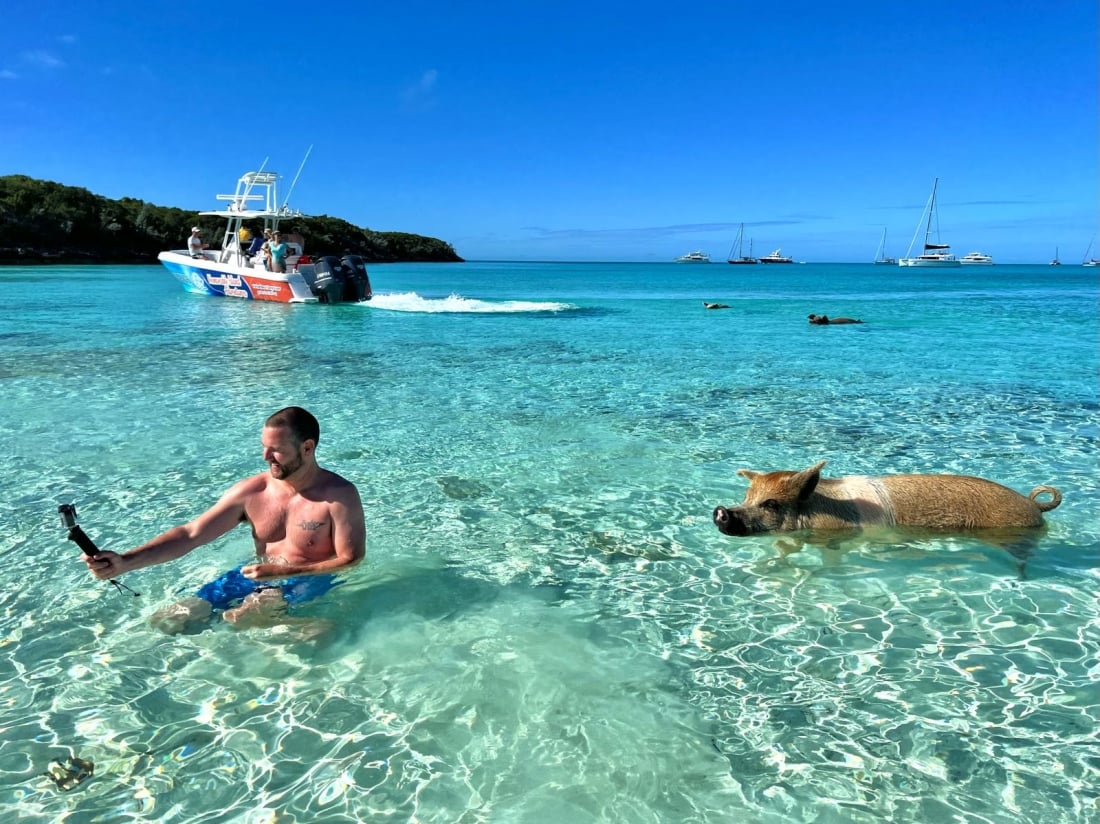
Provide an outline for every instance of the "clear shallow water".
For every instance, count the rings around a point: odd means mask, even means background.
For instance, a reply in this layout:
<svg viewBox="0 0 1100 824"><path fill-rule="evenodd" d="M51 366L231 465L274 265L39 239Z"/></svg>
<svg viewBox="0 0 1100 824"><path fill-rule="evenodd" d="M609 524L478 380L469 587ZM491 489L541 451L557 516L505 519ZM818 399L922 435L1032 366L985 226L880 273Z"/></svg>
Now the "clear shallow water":
<svg viewBox="0 0 1100 824"><path fill-rule="evenodd" d="M1087 821L1097 817L1100 794L1097 681L1100 676L1097 300L1095 269L1010 266L923 273L866 265L809 265L747 273L730 266L500 264L372 266L372 306L276 307L185 295L159 267L0 269L0 422L8 461L0 504L0 815L32 821L599 821L618 822ZM169 639L145 626L152 611L247 556L250 541L243 528L175 563L126 576L141 598L124 597L88 577L55 517L57 503L76 501L84 528L104 547L124 549L202 511L235 479L260 470L259 428L269 411L296 402L322 421L321 462L358 482L368 511L368 562L334 592L297 613L336 626L313 642L285 630L237 632L223 626ZM1021 491L1053 483L1066 497L1026 560L968 538L877 534L784 556L771 538L727 539L709 524L712 506L740 499L744 486L735 469L801 468L828 459L827 473L958 472L989 477ZM94 760L95 776L66 794L41 776L53 758ZM808 312L863 317L864 326L810 327ZM702 301L729 302L731 310L704 311Z"/></svg>

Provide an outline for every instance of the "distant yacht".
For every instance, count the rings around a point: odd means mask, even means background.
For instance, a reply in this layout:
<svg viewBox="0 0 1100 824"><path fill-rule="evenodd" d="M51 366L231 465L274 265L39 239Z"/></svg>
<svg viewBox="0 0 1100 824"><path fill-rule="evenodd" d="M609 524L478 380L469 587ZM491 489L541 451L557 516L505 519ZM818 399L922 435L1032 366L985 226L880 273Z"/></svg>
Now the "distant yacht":
<svg viewBox="0 0 1100 824"><path fill-rule="evenodd" d="M694 251L676 258L675 262L682 263L710 263L710 259L709 255L701 251Z"/></svg>
<svg viewBox="0 0 1100 824"><path fill-rule="evenodd" d="M897 259L885 255L887 229L884 227L881 240L874 260L874 264L879 265L897 265Z"/></svg>
<svg viewBox="0 0 1100 824"><path fill-rule="evenodd" d="M793 258L781 255L781 249L777 249L770 254L759 258L759 262L764 264L779 263L783 263L788 264L793 263Z"/></svg>
<svg viewBox="0 0 1100 824"><path fill-rule="evenodd" d="M994 261L990 255L975 251L967 254L959 262L963 265L984 265L989 266L994 265Z"/></svg>
<svg viewBox="0 0 1100 824"><path fill-rule="evenodd" d="M935 178L931 195L906 256L898 261L898 265L904 267L960 267L960 261L950 251L950 245L937 242L932 244L931 238L935 216L935 202L939 178ZM924 224L924 241L922 254L915 257L910 256L920 232L921 224ZM936 222L936 232L938 241L938 222Z"/></svg>
<svg viewBox="0 0 1100 824"><path fill-rule="evenodd" d="M1088 249L1087 249L1083 260L1082 265L1088 267L1093 267L1100 266L1100 260L1089 257L1095 238L1093 238L1090 242Z"/></svg>
<svg viewBox="0 0 1100 824"><path fill-rule="evenodd" d="M756 264L760 262L752 255L752 241L750 237L750 252L748 256L742 255L743 232L744 224L742 223L739 228L738 234L733 246L730 251L727 261L730 264ZM734 249L738 253L734 256Z"/></svg>
<svg viewBox="0 0 1100 824"><path fill-rule="evenodd" d="M1061 266L1061 261L1059 260L1058 247L1056 247L1056 253L1054 258L1049 265L1054 266Z"/></svg>

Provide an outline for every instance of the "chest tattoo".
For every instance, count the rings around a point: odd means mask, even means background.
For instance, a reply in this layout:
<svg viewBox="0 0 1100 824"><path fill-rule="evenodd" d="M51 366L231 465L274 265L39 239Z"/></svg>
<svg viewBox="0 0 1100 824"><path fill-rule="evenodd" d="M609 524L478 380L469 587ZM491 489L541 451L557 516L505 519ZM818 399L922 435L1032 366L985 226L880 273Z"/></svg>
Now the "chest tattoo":
<svg viewBox="0 0 1100 824"><path fill-rule="evenodd" d="M325 523L321 521L303 520L298 523L298 527L303 530L310 531L315 531L321 528Z"/></svg>

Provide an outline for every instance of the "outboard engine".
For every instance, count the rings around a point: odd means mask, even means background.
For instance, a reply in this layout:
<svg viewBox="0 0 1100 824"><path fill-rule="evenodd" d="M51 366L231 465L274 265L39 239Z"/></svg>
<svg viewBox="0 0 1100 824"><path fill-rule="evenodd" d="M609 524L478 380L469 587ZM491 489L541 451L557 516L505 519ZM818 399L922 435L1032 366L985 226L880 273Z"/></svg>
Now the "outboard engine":
<svg viewBox="0 0 1100 824"><path fill-rule="evenodd" d="M343 288L343 300L350 302L355 302L369 300L373 296L365 263L361 257L354 255L347 255L342 258L342 262L346 277Z"/></svg>
<svg viewBox="0 0 1100 824"><path fill-rule="evenodd" d="M314 263L314 279L310 289L319 299L320 303L337 303L341 301L347 276L343 265L340 259L334 256L323 256Z"/></svg>

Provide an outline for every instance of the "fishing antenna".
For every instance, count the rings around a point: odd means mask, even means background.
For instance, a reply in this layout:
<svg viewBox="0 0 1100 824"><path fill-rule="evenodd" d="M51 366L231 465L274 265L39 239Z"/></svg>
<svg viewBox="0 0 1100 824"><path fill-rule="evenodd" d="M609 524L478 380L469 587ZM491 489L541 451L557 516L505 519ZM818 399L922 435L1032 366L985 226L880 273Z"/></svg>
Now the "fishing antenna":
<svg viewBox="0 0 1100 824"><path fill-rule="evenodd" d="M287 209L290 197L307 160L313 148L313 144L311 144L306 153L292 182L289 190L280 211Z"/></svg>

